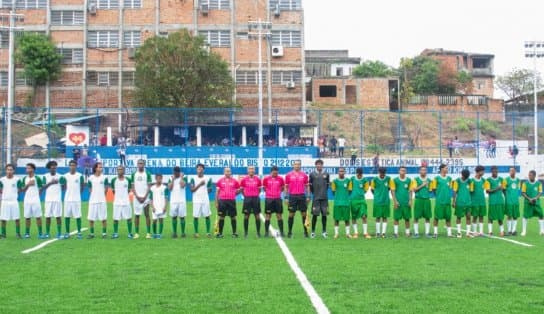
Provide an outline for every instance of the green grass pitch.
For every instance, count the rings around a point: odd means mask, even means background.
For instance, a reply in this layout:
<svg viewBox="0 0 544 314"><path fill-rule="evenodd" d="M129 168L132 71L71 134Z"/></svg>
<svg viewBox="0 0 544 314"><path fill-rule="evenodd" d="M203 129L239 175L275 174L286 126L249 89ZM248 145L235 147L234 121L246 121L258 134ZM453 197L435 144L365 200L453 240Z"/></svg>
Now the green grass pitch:
<svg viewBox="0 0 544 314"><path fill-rule="evenodd" d="M250 220L250 237L246 239L213 239L201 238L171 239L171 221L167 218L162 240L126 239L126 222L120 224L121 239L67 240L57 241L28 255L20 252L43 242L36 239L36 228L33 220L32 240L15 240L14 224L9 222L8 239L0 241L0 298L2 312L11 313L79 312L162 313L314 313L312 305L284 258L274 239L256 239L254 219ZM466 239L446 239L442 228L439 240L402 238L396 239L304 239L298 213L295 222L295 239L284 239L298 263L332 313L544 313L544 238L539 236L536 218L530 221L528 236L515 239L535 246L529 248L495 239L484 238ZM238 215L238 232L243 233L242 215ZM192 236L192 218L188 216L187 231ZM227 218L224 234L230 234L230 224ZM374 220L369 218L369 231L374 232ZM331 235L334 227L329 218L328 230ZM108 234L112 232L111 207ZM388 234L392 233L392 219L388 226ZM145 229L142 220L140 233ZM271 224L277 226L274 216ZM400 233L405 232L401 222ZM84 228L89 226L84 218ZM199 229L205 229L202 221Z"/></svg>

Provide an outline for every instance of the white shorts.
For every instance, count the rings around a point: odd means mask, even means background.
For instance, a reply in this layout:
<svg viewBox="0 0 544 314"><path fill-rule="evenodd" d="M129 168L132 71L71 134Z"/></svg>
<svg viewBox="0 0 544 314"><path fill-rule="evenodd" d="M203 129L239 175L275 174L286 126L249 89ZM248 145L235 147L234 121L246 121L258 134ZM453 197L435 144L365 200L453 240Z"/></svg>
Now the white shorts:
<svg viewBox="0 0 544 314"><path fill-rule="evenodd" d="M100 221L107 220L107 204L105 203L95 203L93 204L89 204L88 216L88 220L91 221Z"/></svg>
<svg viewBox="0 0 544 314"><path fill-rule="evenodd" d="M200 202L194 203L193 201L193 217L196 218L208 217L211 216L210 203L208 202Z"/></svg>
<svg viewBox="0 0 544 314"><path fill-rule="evenodd" d="M149 205L149 201L151 200L147 199L144 203L141 203L135 198L133 202L134 214L138 216L144 214L144 208Z"/></svg>
<svg viewBox="0 0 544 314"><path fill-rule="evenodd" d="M24 218L41 218L42 216L42 211L41 204L39 203L32 203L26 204L25 202L24 207Z"/></svg>
<svg viewBox="0 0 544 314"><path fill-rule="evenodd" d="M173 217L178 217L185 218L187 213L186 207L186 203L184 202L182 203L171 203L170 206L170 216Z"/></svg>
<svg viewBox="0 0 544 314"><path fill-rule="evenodd" d="M48 218L55 217L53 218L61 217L62 215L62 202L58 201L60 202L45 202L45 217Z"/></svg>
<svg viewBox="0 0 544 314"><path fill-rule="evenodd" d="M64 217L69 218L81 218L82 214L81 213L81 202L65 202L64 207Z"/></svg>
<svg viewBox="0 0 544 314"><path fill-rule="evenodd" d="M117 221L122 220L127 220L132 218L132 209L130 205L115 205L114 203L113 208L113 219Z"/></svg>
<svg viewBox="0 0 544 314"><path fill-rule="evenodd" d="M165 218L166 214L163 210L162 212L153 212L152 215L152 219L155 220L159 219L160 218Z"/></svg>
<svg viewBox="0 0 544 314"><path fill-rule="evenodd" d="M15 220L19 220L20 218L20 212L18 202L14 202L2 201L0 208L0 220L5 221Z"/></svg>

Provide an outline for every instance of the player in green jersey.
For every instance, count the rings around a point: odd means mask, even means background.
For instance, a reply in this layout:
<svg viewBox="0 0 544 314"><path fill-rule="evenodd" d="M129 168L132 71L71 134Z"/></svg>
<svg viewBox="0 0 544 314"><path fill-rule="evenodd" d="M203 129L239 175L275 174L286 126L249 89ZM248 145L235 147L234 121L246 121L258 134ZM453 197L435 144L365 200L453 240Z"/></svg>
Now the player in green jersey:
<svg viewBox="0 0 544 314"><path fill-rule="evenodd" d="M516 227L517 229L517 220L520 216L520 207L519 201L521 185L520 179L516 177L516 167L511 167L509 171L509 176L503 180L503 187L505 191L505 211L507 218L507 235L517 236Z"/></svg>
<svg viewBox="0 0 544 314"><path fill-rule="evenodd" d="M462 238L461 225L461 219L466 216L466 236L471 238L470 228L471 230L470 208L471 210L471 195L472 183L470 177L470 172L467 168L461 171L461 177L453 181L453 189L454 193L453 198L453 206L455 210L457 233L457 238Z"/></svg>
<svg viewBox="0 0 544 314"><path fill-rule="evenodd" d="M479 165L475 168L475 176L472 180L473 187L472 188L472 206L471 210L472 222L472 229L473 235L478 236L483 236L483 222L487 212L485 194L484 184L485 180L483 177L485 169L483 166Z"/></svg>
<svg viewBox="0 0 544 314"><path fill-rule="evenodd" d="M368 190L370 185L368 179L363 177L363 169L359 167L356 170L356 176L351 178L352 189L351 198L351 213L353 233L353 238L358 238L359 234L358 232L357 219L362 219L363 231L363 236L367 239L369 239L367 220L367 205L365 195Z"/></svg>
<svg viewBox="0 0 544 314"><path fill-rule="evenodd" d="M345 168L340 167L338 171L338 178L332 181L331 188L332 192L334 196L334 207L333 211L334 221L334 239L338 239L339 235L339 222L344 220L345 224L345 230L347 238L351 238L350 233L350 194L352 190L352 181L345 177Z"/></svg>
<svg viewBox="0 0 544 314"><path fill-rule="evenodd" d="M503 237L504 235L504 228L503 224L504 216L504 209L505 203L503 191L504 191L503 183L503 179L498 176L498 168L495 166L491 166L491 177L486 180L484 184L484 188L489 195L488 200L489 205L488 222L488 232L490 236L493 234L493 221L498 221L500 232L500 236Z"/></svg>
<svg viewBox="0 0 544 314"><path fill-rule="evenodd" d="M386 175L386 168L380 167L378 170L378 176L373 178L371 182L371 189L374 196L373 209L373 215L376 219L376 237L380 237L385 238L386 236L387 223L387 219L390 215L390 186L392 182L389 176Z"/></svg>
<svg viewBox="0 0 544 314"><path fill-rule="evenodd" d="M436 176L433 180L431 189L435 192L435 199L434 226L434 231L433 238L438 238L438 224L439 220L445 220L447 228L447 236L452 238L451 223L451 207L452 203L451 194L451 184L452 180L450 176L448 176L448 166L442 163L439 167L440 172L439 176Z"/></svg>
<svg viewBox="0 0 544 314"><path fill-rule="evenodd" d="M410 225L412 201L412 194L410 188L411 183L411 179L406 176L407 171L406 167L402 166L399 169L399 177L393 179L391 186L391 194L393 199L394 207L394 237L398 238L399 221L404 218L405 226L405 234L408 238L410 235Z"/></svg>
<svg viewBox="0 0 544 314"><path fill-rule="evenodd" d="M415 198L414 205L414 238L419 238L419 227L418 222L420 218L425 218L425 234L428 238L431 237L430 232L430 220L432 217L432 212L430 196L430 192L431 180L427 176L427 166L421 166L419 172L419 176L414 179L411 183L411 190L414 194Z"/></svg>
<svg viewBox="0 0 544 314"><path fill-rule="evenodd" d="M524 210L522 224L522 231L521 236L526 236L527 227L528 219L535 217L539 218L540 231L540 235L544 235L544 215L541 206L540 202L540 198L542 195L542 186L541 182L536 179L536 171L532 170L529 173L529 179L523 183L521 190L524 201Z"/></svg>

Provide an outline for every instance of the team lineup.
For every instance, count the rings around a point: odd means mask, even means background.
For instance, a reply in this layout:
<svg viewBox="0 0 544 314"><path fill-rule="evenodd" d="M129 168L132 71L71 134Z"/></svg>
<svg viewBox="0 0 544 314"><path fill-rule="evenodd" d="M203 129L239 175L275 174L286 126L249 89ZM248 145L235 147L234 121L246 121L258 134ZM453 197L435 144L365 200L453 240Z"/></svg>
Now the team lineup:
<svg viewBox="0 0 544 314"><path fill-rule="evenodd" d="M164 220L168 211L172 219L172 238L187 237L187 188L192 194L193 237L199 238L199 221L204 218L206 237L224 238L225 217L230 217L232 236L238 238L236 201L239 195L243 195L244 237L248 237L250 216L254 215L257 237L270 237L271 218L275 214L278 228L277 236L292 238L296 213L300 212L305 237L315 238L318 220L321 216L321 236L327 238L327 219L329 215L329 190L333 196L334 239L340 237L340 223L344 222L346 238L371 238L368 227L369 206L367 202L367 191L373 194L372 214L376 224L374 237L387 238L388 219L393 216L393 238L399 238L399 224L404 221L406 237L420 238L419 221L424 219L424 235L429 238L438 238L438 225L441 220L446 221L447 237L472 237L484 235L484 220L487 216L488 235L493 235L493 224L497 222L500 236L517 236L517 220L522 217L522 236L526 236L528 219L539 218L540 235L544 235L544 217L540 202L542 183L537 180L535 171L530 171L526 182L517 178L514 166L506 178L499 177L497 167L490 167L490 177L484 178L485 169L482 165L475 168L473 177L468 169L463 170L460 177L454 180L448 174L448 166L441 165L439 175L429 179L426 166L420 167L419 175L412 179L407 176L406 168L400 167L398 175L394 178L387 174L387 168L379 168L377 177L364 177L362 168L357 168L355 177L347 178L345 168L338 168L338 177L333 180L323 169L323 160L316 160L314 171L308 174L301 170L301 162L295 161L292 170L283 177L279 175L277 166L272 167L270 174L261 179L252 167L248 167L246 175L239 179L234 178L230 168L224 168L224 174L216 183L215 201L210 199L214 183L205 173L205 165L196 165L197 175L188 179L178 166L166 182L161 174L152 175L146 168L144 160L138 160L136 172L127 177L123 166L117 167L117 175L110 180L105 176L100 161L94 165L90 176L86 178L77 171L77 163L70 160L68 173L59 175L56 161L47 162L48 174L37 176L35 164L27 164L25 176L19 179L14 175L15 167L10 164L6 165L6 176L0 179L1 204L0 208L1 238L6 238L7 221L15 221L15 238L31 238L31 219L35 219L39 239L51 238L52 219L56 221L56 239L69 239L71 219L75 219L78 239L82 239L82 193L85 187L89 188L88 213L89 231L87 239L95 238L95 223L101 223L101 237L107 239L107 194L109 188L113 193L113 239L119 238L119 222L126 221L129 239L140 238L140 217L145 216L145 238L161 239L164 229ZM19 200L19 193L24 193L23 206L24 234L21 234ZM261 233L261 196L264 191L264 234ZM214 201L217 212L217 218L212 232L211 205ZM285 204L288 212L287 234L284 229L283 214ZM456 220L456 236L452 232L452 215ZM45 233L42 226L42 216L45 217ZM44 198L43 210L40 196L43 192ZM466 224L464 231L461 224L464 217ZM65 230L62 234L62 216ZM359 234L359 222L363 228ZM523 216L520 208L523 203Z"/></svg>

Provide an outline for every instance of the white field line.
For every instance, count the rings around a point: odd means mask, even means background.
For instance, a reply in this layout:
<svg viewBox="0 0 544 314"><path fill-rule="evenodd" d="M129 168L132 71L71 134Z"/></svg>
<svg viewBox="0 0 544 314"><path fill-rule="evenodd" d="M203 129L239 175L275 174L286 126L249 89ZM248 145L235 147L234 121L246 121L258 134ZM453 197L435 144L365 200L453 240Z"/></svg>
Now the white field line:
<svg viewBox="0 0 544 314"><path fill-rule="evenodd" d="M53 239L43 242L36 246L25 250L20 253L25 254L26 254L39 250L52 243L59 240L60 239L54 238ZM74 231L69 234L71 235L73 235L77 234L77 231ZM88 229L86 228L82 228L81 231L85 231Z"/></svg>
<svg viewBox="0 0 544 314"><path fill-rule="evenodd" d="M500 240L512 243L513 244L514 244L526 247L534 247L534 245L523 242L518 241L503 237L491 236L484 233L483 236L488 238ZM466 232L466 230L465 229L461 229L462 232Z"/></svg>

